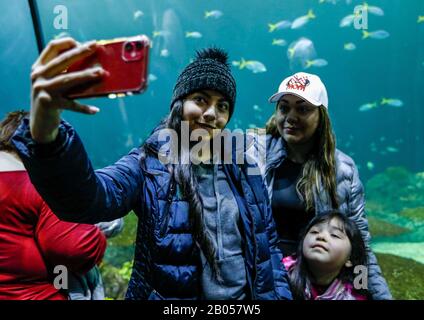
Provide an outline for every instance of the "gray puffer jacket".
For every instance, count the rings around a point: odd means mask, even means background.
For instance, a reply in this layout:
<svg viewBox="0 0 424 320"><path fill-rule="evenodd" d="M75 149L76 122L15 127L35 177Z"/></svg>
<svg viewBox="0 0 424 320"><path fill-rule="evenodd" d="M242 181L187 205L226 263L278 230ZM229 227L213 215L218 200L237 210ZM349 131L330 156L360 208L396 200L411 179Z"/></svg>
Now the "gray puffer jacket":
<svg viewBox="0 0 424 320"><path fill-rule="evenodd" d="M337 167L336 171L337 189L340 204L339 211L347 215L356 223L360 230L364 239L368 255L368 288L374 300L387 300L392 299L388 286L382 274L376 258L370 247L370 234L368 228L368 223L365 211L364 189L359 177L358 171L354 162L350 157L336 149L336 161ZM274 137L270 135L259 134L255 138L252 147L248 149L248 153L257 160L263 177L268 190L270 201L272 198L275 170L283 162L287 155L285 145L281 137ZM329 197L325 192L320 191L319 194L315 194L315 214L318 215L326 211L331 209Z"/></svg>

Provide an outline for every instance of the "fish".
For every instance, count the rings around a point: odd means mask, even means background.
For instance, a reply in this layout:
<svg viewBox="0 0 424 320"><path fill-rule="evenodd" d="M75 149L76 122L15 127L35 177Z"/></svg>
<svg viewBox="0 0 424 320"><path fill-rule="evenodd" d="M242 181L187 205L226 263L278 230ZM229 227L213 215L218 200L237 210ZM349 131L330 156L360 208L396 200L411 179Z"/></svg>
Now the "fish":
<svg viewBox="0 0 424 320"><path fill-rule="evenodd" d="M134 20L136 20L143 16L145 14L140 10L136 10L133 15Z"/></svg>
<svg viewBox="0 0 424 320"><path fill-rule="evenodd" d="M309 39L305 38L300 38L300 39L292 43L289 47L287 51L288 58L291 59L295 57L293 56L297 56L300 58L305 61L309 59L309 60L313 59L316 54L313 42Z"/></svg>
<svg viewBox="0 0 424 320"><path fill-rule="evenodd" d="M316 17L314 14L312 9L310 9L307 14L307 15L302 16L294 20L291 26L291 29L297 29L303 26L312 19L315 19Z"/></svg>
<svg viewBox="0 0 424 320"><path fill-rule="evenodd" d="M386 147L386 149L388 152L395 153L399 152L399 150L395 147L390 146Z"/></svg>
<svg viewBox="0 0 424 320"><path fill-rule="evenodd" d="M395 107L401 107L403 106L403 102L401 100L397 99L392 99L382 98L381 103L379 104L383 105L387 105Z"/></svg>
<svg viewBox="0 0 424 320"><path fill-rule="evenodd" d="M326 3L330 3L334 5L339 1L337 0L319 0L319 4Z"/></svg>
<svg viewBox="0 0 424 320"><path fill-rule="evenodd" d="M282 46L286 46L287 44L287 42L283 39L273 39L272 45Z"/></svg>
<svg viewBox="0 0 424 320"><path fill-rule="evenodd" d="M368 103L363 105L359 107L359 111L363 112L371 110L377 108L377 102L372 102L374 103Z"/></svg>
<svg viewBox="0 0 424 320"><path fill-rule="evenodd" d="M153 82L157 80L158 79L156 75L152 74L149 74L148 76L148 80L149 82Z"/></svg>
<svg viewBox="0 0 424 320"><path fill-rule="evenodd" d="M335 5L341 0L319 0L319 4L326 3L330 3L334 5ZM351 2L351 0L346 0L345 2L346 4L350 4Z"/></svg>
<svg viewBox="0 0 424 320"><path fill-rule="evenodd" d="M355 50L356 49L356 45L354 43L350 42L351 43L345 43L344 46L344 50L351 51Z"/></svg>
<svg viewBox="0 0 424 320"><path fill-rule="evenodd" d="M339 26L343 28L343 27L347 27L351 25L353 22L355 18L355 14L350 14L346 16L340 21L340 22Z"/></svg>
<svg viewBox="0 0 424 320"><path fill-rule="evenodd" d="M384 14L384 10L376 6L371 6L366 3L362 4L364 5L359 5L357 8L358 12L360 10L365 11L372 14L379 16L383 16Z"/></svg>
<svg viewBox="0 0 424 320"><path fill-rule="evenodd" d="M262 62L258 61L249 61L247 64L246 68L254 73L259 73L266 72L267 70L265 66Z"/></svg>
<svg viewBox="0 0 424 320"><path fill-rule="evenodd" d="M308 60L307 59L305 68L307 69L313 66L318 67L323 67L328 65L328 62L324 59L315 59L313 60Z"/></svg>
<svg viewBox="0 0 424 320"><path fill-rule="evenodd" d="M295 53L295 48L293 47L291 48L289 48L287 52L289 59L293 58L293 57Z"/></svg>
<svg viewBox="0 0 424 320"><path fill-rule="evenodd" d="M254 105L253 108L253 110L260 112L263 110L257 105Z"/></svg>
<svg viewBox="0 0 424 320"><path fill-rule="evenodd" d="M212 17L210 18L214 18L216 19L220 18L223 14L221 11L217 10L213 10L211 11L205 11L205 13L204 18L206 19Z"/></svg>
<svg viewBox="0 0 424 320"><path fill-rule="evenodd" d="M366 165L369 170L373 170L375 167L374 163L369 161L368 161Z"/></svg>
<svg viewBox="0 0 424 320"><path fill-rule="evenodd" d="M233 61L232 64L234 66L238 66L240 70L244 69L245 68L253 72L254 73L259 73L266 72L267 70L265 66L262 62L253 60L249 60L247 61L243 58L241 58L241 61Z"/></svg>
<svg viewBox="0 0 424 320"><path fill-rule="evenodd" d="M162 30L158 30L160 31L153 31L153 38L158 37L164 37L168 35L169 35L170 32L168 31Z"/></svg>
<svg viewBox="0 0 424 320"><path fill-rule="evenodd" d="M127 147L131 147L134 146L133 137L131 133L129 135L128 133L127 139L125 143L126 148Z"/></svg>
<svg viewBox="0 0 424 320"><path fill-rule="evenodd" d="M383 9L380 8L375 6L368 6L367 10L368 12L378 16L384 16L384 12Z"/></svg>
<svg viewBox="0 0 424 320"><path fill-rule="evenodd" d="M276 30L286 29L291 27L292 25L293 24L289 21L287 20L283 20L274 24L270 23L268 24L269 30L269 32L274 32Z"/></svg>
<svg viewBox="0 0 424 320"><path fill-rule="evenodd" d="M168 57L170 54L168 50L166 49L162 49L160 52L160 56L163 57Z"/></svg>
<svg viewBox="0 0 424 320"><path fill-rule="evenodd" d="M363 35L362 39L366 39L368 38L381 40L386 38L390 36L390 35L387 31L383 30L379 30L371 32L369 32L365 30L363 30Z"/></svg>
<svg viewBox="0 0 424 320"><path fill-rule="evenodd" d="M309 39L303 37L298 40L291 43L288 48L287 52L287 56L289 60L289 65L291 70L305 69L308 64L307 62L308 60L312 61L317 58L317 54L312 41ZM317 63L320 64L320 62Z"/></svg>
<svg viewBox="0 0 424 320"><path fill-rule="evenodd" d="M194 38L199 39L197 38L202 38L202 34L199 32L195 31L193 32L186 32L186 38Z"/></svg>
<svg viewBox="0 0 424 320"><path fill-rule="evenodd" d="M418 23L423 23L424 21L424 16L420 16L422 15L418 16L417 24Z"/></svg>

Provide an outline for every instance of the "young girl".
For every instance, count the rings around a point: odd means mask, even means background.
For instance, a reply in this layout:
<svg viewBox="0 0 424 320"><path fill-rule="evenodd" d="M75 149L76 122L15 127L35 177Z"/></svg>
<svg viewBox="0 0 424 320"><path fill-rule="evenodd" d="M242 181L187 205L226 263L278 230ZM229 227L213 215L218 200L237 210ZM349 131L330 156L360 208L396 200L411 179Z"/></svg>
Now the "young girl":
<svg viewBox="0 0 424 320"><path fill-rule="evenodd" d="M354 273L355 266L367 266L365 245L359 230L354 222L336 210L314 218L306 228L299 243L297 255L287 256L282 260L288 272L293 295L296 299L315 300L367 300L367 289L356 290L353 285L355 276L361 276Z"/></svg>

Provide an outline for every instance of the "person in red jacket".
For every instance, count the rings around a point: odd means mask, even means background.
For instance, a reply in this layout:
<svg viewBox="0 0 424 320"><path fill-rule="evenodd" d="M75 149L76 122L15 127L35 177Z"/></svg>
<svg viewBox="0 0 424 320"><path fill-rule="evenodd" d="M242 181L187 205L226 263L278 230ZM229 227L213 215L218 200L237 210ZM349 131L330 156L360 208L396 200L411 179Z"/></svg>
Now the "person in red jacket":
<svg viewBox="0 0 424 320"><path fill-rule="evenodd" d="M34 188L22 163L9 142L11 136L23 118L27 113L23 111L9 113L5 119L0 123L0 300L22 300L26 299L37 300L68 300L68 294L65 288L55 285L54 278L64 274L55 274L53 269L57 266L65 266L68 273L84 274L100 263L106 248L106 239L100 229L92 225L72 223L61 221L56 217Z"/></svg>

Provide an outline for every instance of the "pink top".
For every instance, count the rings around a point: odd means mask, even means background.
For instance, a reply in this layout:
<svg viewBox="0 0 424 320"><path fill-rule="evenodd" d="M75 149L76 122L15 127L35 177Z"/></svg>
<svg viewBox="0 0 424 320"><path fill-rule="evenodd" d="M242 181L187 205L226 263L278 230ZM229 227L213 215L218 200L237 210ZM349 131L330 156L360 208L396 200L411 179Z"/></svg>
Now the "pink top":
<svg viewBox="0 0 424 320"><path fill-rule="evenodd" d="M356 291L351 283L345 283L340 280L336 278L327 288L322 288L318 286L312 284L308 281L307 287L305 289L305 295L308 300L367 300L367 296L360 294ZM289 275L292 271L297 262L296 258L293 256L284 257L282 261Z"/></svg>

